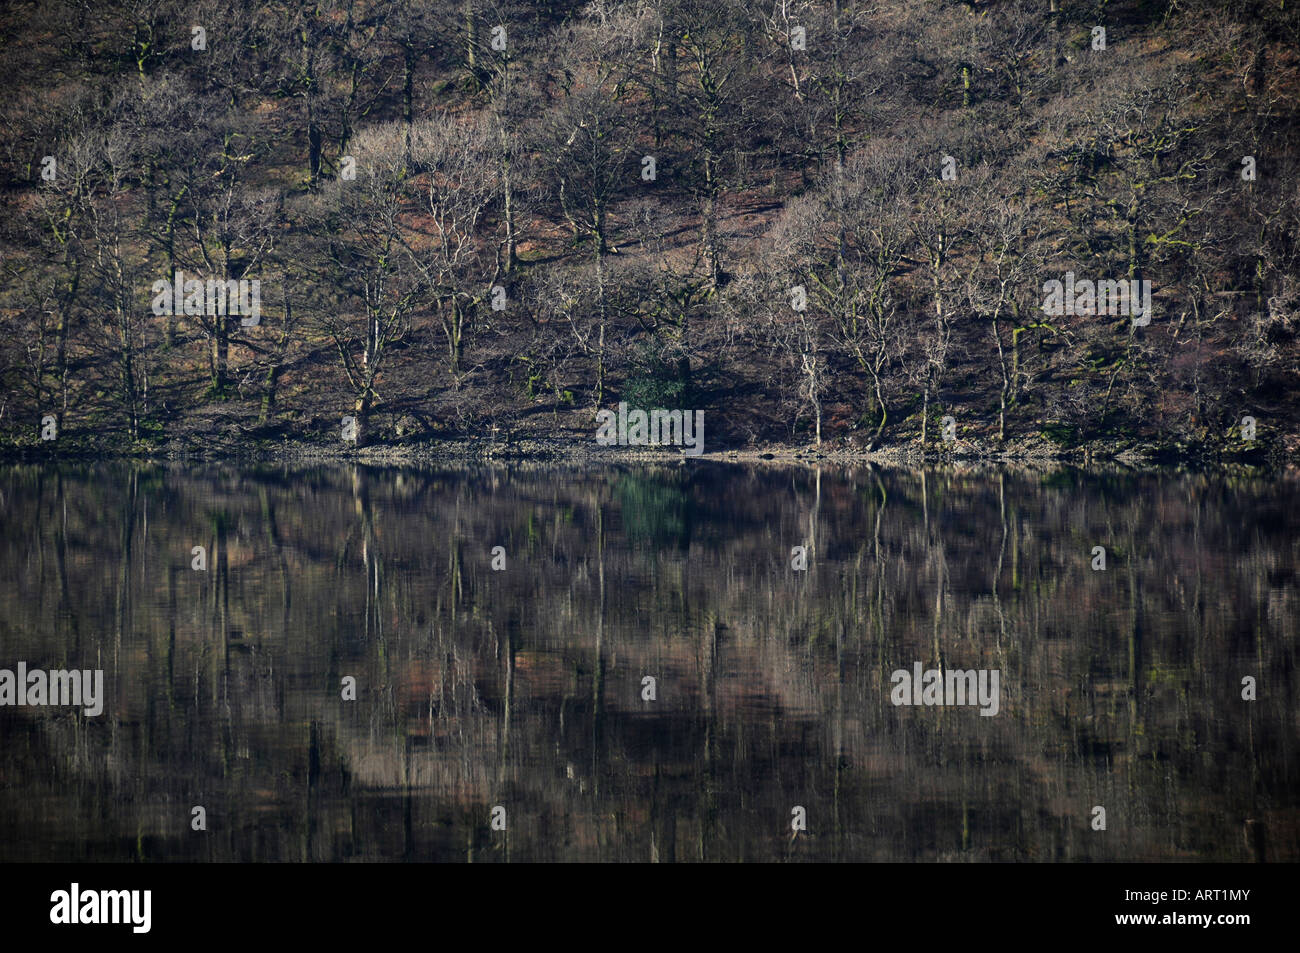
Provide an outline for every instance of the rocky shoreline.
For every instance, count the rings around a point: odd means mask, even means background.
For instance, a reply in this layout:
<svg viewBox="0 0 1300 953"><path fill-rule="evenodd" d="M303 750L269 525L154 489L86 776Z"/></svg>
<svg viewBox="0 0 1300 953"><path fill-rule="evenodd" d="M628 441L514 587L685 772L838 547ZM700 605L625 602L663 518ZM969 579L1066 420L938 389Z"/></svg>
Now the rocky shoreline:
<svg viewBox="0 0 1300 953"><path fill-rule="evenodd" d="M682 464L691 460L753 464L820 466L878 465L907 468L938 466L984 467L1083 468L1118 466L1135 470L1187 467L1198 469L1246 468L1259 473L1292 470L1295 461L1256 447L1234 453L1225 448L1181 448L1139 443L1113 450L1090 446L1061 448L1045 440L1012 442L995 448L968 441L922 451L917 440L870 450L841 441L817 446L773 443L720 449L690 455L678 448L603 446L589 437L567 435L543 437L523 436L508 440L486 437L461 437L359 447L287 440L175 440L157 447L112 448L90 444L34 445L0 447L0 460L15 462L100 459L189 460L260 463L287 462L354 463L370 465L422 466L461 463L573 463L589 465L649 464Z"/></svg>

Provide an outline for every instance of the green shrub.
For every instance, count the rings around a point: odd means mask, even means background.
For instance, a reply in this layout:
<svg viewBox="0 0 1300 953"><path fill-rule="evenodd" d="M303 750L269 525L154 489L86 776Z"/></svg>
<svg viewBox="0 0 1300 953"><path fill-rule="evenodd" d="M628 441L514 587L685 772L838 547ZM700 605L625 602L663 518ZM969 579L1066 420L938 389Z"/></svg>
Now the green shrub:
<svg viewBox="0 0 1300 953"><path fill-rule="evenodd" d="M672 362L665 360L660 349L650 340L636 346L631 358L632 368L622 388L622 398L631 407L645 409L661 408L666 409L691 407L691 390L688 367L684 361Z"/></svg>

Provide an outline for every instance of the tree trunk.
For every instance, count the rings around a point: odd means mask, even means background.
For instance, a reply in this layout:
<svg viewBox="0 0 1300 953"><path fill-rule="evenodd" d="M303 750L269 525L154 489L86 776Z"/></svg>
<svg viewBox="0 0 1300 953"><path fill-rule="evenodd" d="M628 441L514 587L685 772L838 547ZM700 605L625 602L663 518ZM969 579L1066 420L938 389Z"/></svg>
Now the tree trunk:
<svg viewBox="0 0 1300 953"><path fill-rule="evenodd" d="M304 93L309 159L309 181L313 186L317 183L320 171L321 159L322 133L318 126L315 111L316 82L314 72L314 49L307 27L302 27L299 38L302 55L305 86Z"/></svg>
<svg viewBox="0 0 1300 953"><path fill-rule="evenodd" d="M922 450L924 450L928 432L928 407L930 402L931 384L931 372L927 368L923 396L923 410L921 428L921 438Z"/></svg>
<svg viewBox="0 0 1300 953"><path fill-rule="evenodd" d="M215 395L220 396L225 394L228 382L229 329L226 315L213 315L214 319L212 335L212 375L211 380L212 390Z"/></svg>
<svg viewBox="0 0 1300 953"><path fill-rule="evenodd" d="M448 354L451 375L456 376L460 375L461 360L463 352L463 337L464 315L463 306L459 299L453 298L450 304L451 311L449 316L444 317L443 326L448 345Z"/></svg>
<svg viewBox="0 0 1300 953"><path fill-rule="evenodd" d="M705 173L705 198L703 212L703 238L705 246L706 258L709 269L711 287L716 290L718 286L720 274L720 265L716 234L716 200L718 191L716 166L718 160L711 154L706 153L704 165Z"/></svg>
<svg viewBox="0 0 1300 953"><path fill-rule="evenodd" d="M466 0L464 7L466 38L466 62L471 79L476 87L478 84L477 61L477 48L478 39L477 22L472 0Z"/></svg>
<svg viewBox="0 0 1300 953"><path fill-rule="evenodd" d="M354 403L355 431L356 435L355 446L362 447L367 445L370 437L369 419L372 403L371 391L367 388L363 393L356 398Z"/></svg>
<svg viewBox="0 0 1300 953"><path fill-rule="evenodd" d="M603 252L598 244L596 259L596 265L598 292L598 319L599 323L597 351L597 374L595 396L595 405L598 409L603 401L605 376L605 349L606 307L603 260Z"/></svg>
<svg viewBox="0 0 1300 953"><path fill-rule="evenodd" d="M408 173L412 162L413 93L413 76L415 64L415 53L413 47L408 43L403 46L403 96L402 103L404 130L404 165Z"/></svg>
<svg viewBox="0 0 1300 953"><path fill-rule="evenodd" d="M65 424L65 416L67 408L67 382L68 373L67 350L68 326L67 307L59 309L56 330L56 349L55 370L58 382L59 394L57 417L58 433L63 435Z"/></svg>
<svg viewBox="0 0 1300 953"><path fill-rule="evenodd" d="M503 215L506 234L506 255L503 273L510 275L517 267L517 239L515 223L514 194L512 172L512 163L508 153L503 145L502 155L503 207Z"/></svg>
<svg viewBox="0 0 1300 953"><path fill-rule="evenodd" d="M265 385L266 389L262 399L258 422L263 425L269 422L274 412L279 380L283 369L279 363L275 363L268 369L265 379Z"/></svg>
<svg viewBox="0 0 1300 953"><path fill-rule="evenodd" d="M874 449L882 437L888 418L887 406L883 395L882 384L879 374L874 374L873 378L875 398L880 417L869 449Z"/></svg>

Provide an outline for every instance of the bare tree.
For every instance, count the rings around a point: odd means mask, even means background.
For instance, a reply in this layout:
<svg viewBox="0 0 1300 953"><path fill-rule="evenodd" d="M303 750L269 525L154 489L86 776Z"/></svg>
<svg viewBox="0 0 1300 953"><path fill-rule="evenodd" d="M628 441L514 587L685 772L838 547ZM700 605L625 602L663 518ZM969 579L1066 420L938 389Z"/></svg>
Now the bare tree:
<svg viewBox="0 0 1300 953"><path fill-rule="evenodd" d="M488 297L503 271L500 249L478 234L485 215L499 193L493 158L501 134L490 117L464 122L447 116L417 123L412 131L411 150L414 171L421 184L411 183L422 196L428 223L404 239L412 265L417 269L437 311L447 344L449 366L453 377L460 374L466 331L479 304Z"/></svg>
<svg viewBox="0 0 1300 953"><path fill-rule="evenodd" d="M909 155L895 143L878 143L850 158L846 166L832 166L824 176L820 190L792 204L772 233L777 256L791 276L791 283L805 287L809 315L820 315L827 325L828 345L848 357L866 377L875 427L869 446L877 444L889 421L889 402L894 373L902 368L908 347L910 316L901 308L896 287L908 244L908 178L903 170ZM826 377L826 362L809 360L809 384L814 370ZM805 334L810 353L813 336Z"/></svg>
<svg viewBox="0 0 1300 953"><path fill-rule="evenodd" d="M1029 198L1023 195L1000 196L987 168L973 173L967 188L976 201L974 211L979 217L982 226L972 230L970 249L964 261L959 297L960 304L975 321L987 324L996 356L998 382L998 441L1006 442L1008 415L1015 406L1031 373L1023 355L1022 337L1031 333L1055 335L1069 332L1056 327L1040 312L1037 291L1043 270L1041 240L1043 223L1034 216Z"/></svg>
<svg viewBox="0 0 1300 953"><path fill-rule="evenodd" d="M311 307L316 324L331 340L352 394L357 446L363 446L371 440L369 420L376 403L382 399L382 375L394 346L409 333L412 316L428 294L428 282L405 243L405 200L409 184L403 154L404 131L396 123L359 133L356 147L359 157L356 180L328 182L306 211L307 225L321 253L315 267L324 280Z"/></svg>

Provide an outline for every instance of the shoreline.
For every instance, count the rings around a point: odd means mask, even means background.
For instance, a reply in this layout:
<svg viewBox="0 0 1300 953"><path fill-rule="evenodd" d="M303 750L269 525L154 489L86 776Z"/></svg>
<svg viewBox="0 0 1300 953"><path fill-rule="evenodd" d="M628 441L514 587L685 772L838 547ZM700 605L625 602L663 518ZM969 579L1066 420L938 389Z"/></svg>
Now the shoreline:
<svg viewBox="0 0 1300 953"><path fill-rule="evenodd" d="M449 464L565 463L591 465L649 464L682 465L692 460L720 463L814 467L863 465L913 469L931 467L1061 469L1097 470L1117 467L1136 472L1156 472L1174 469L1205 471L1245 470L1262 475L1279 475L1296 469L1295 464L1259 449L1235 454L1196 452L1146 445L1105 453L1085 448L1057 449L1042 445L1014 444L994 450L962 441L953 449L921 449L914 444L898 444L871 451L838 443L821 446L774 444L727 448L689 455L680 448L648 448L600 445L590 438L522 437L507 441L489 438L461 438L406 444L377 444L354 449L299 441L260 441L250 446L186 446L175 443L163 447L113 450L83 445L49 448L34 445L0 447L0 463L15 463L132 460L167 462L304 463L422 466Z"/></svg>

